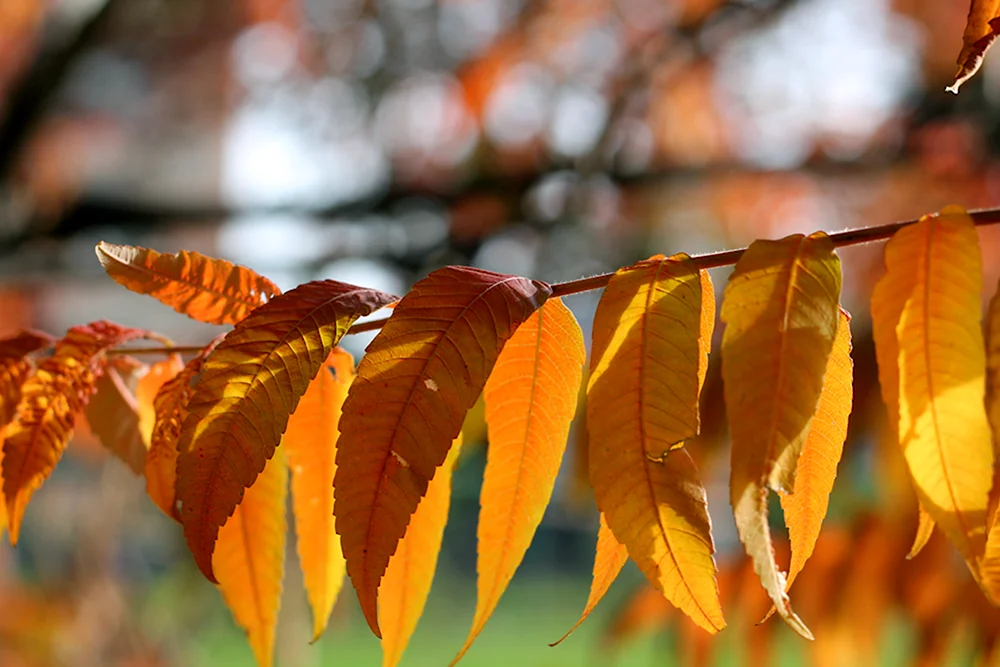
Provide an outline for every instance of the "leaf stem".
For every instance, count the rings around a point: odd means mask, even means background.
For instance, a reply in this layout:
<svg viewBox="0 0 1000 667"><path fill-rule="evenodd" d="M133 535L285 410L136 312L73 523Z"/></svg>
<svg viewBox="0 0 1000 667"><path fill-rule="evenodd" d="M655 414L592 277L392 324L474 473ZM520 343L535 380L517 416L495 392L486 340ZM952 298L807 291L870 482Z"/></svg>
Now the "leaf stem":
<svg viewBox="0 0 1000 667"><path fill-rule="evenodd" d="M835 247L850 246L885 240L889 238L901 228L916 223L920 219L913 219L884 225L846 230L828 234ZM608 283L615 272L610 272L589 277L553 284L551 297L559 297L604 288ZM740 248L693 256L692 260L699 269L711 269L736 264L747 248ZM202 352L204 346L168 346L109 350L108 354L127 354L132 355L155 354L193 354ZM969 214L977 227L1000 223L1000 208L970 211ZM344 335L348 335L381 329L389 318L383 318L353 325Z"/></svg>
<svg viewBox="0 0 1000 667"><path fill-rule="evenodd" d="M877 226L846 230L828 234L835 247L842 247L863 244L888 239L901 228L916 223L920 219L914 219ZM610 272L585 278L552 284L552 297L559 297L602 288L607 285L614 273ZM692 259L699 269L710 269L736 264L747 248L735 249L693 256ZM982 226L1000 223L1000 209L984 209L975 211L968 211L976 226Z"/></svg>

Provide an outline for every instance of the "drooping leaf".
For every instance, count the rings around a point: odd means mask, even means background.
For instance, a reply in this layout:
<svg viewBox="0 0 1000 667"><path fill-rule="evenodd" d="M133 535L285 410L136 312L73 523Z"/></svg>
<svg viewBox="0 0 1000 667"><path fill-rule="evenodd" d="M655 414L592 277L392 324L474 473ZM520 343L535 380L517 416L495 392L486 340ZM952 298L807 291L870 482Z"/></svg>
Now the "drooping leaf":
<svg viewBox="0 0 1000 667"><path fill-rule="evenodd" d="M965 211L951 206L937 216L925 216L919 223L901 229L885 246L886 273L876 285L872 299L873 326L876 349L895 334L898 360L887 359L885 353L879 353L879 363L898 363L898 438L921 504L967 560L975 574L985 549L986 511L992 479L993 452L985 407L985 352L980 322L981 260L976 229Z"/></svg>
<svg viewBox="0 0 1000 667"><path fill-rule="evenodd" d="M758 241L752 244L738 262L725 291L720 318L727 324L722 343L722 373L732 441L731 496L739 536L779 614L802 636L812 639L810 631L792 610L785 589L785 578L775 560L767 517L767 490L793 492L796 465L820 399L825 373L838 328L841 278L839 260L828 237L820 231L810 236L794 235L778 241Z"/></svg>
<svg viewBox="0 0 1000 667"><path fill-rule="evenodd" d="M626 547L617 541L607 524L605 516L601 513L596 549L591 588L585 607L579 619L566 634L549 646L556 646L567 638L583 623L597 605L603 598L607 591L617 578L628 559L628 552Z"/></svg>
<svg viewBox="0 0 1000 667"><path fill-rule="evenodd" d="M437 467L441 465L469 410L483 388L503 345L551 293L548 284L466 267L446 267L431 273L403 298L362 359L343 409L335 485L336 523L350 575L370 627L379 636L376 610L377 590L389 560Z"/></svg>
<svg viewBox="0 0 1000 667"><path fill-rule="evenodd" d="M254 309L281 293L279 288L269 280L244 267L193 252L183 251L171 254L162 254L150 249L100 242L94 250L108 275L120 284L137 293L150 295L178 312L200 321L213 324L235 324L243 319Z"/></svg>
<svg viewBox="0 0 1000 667"><path fill-rule="evenodd" d="M451 664L458 662L484 627L522 560L549 503L568 440L570 427L576 408L586 354L582 332L571 311L558 299L550 299L517 329L500 354L484 389L489 448L480 499L481 508L478 525L478 593L476 611L467 639Z"/></svg>
<svg viewBox="0 0 1000 667"><path fill-rule="evenodd" d="M8 427L3 447L3 491L6 503L11 541L16 544L24 511L32 495L48 477L61 457L72 433L75 416L87 404L102 369L103 352L130 340L148 336L146 331L126 328L109 322L100 321L74 327L56 344L53 356L39 363L36 373L25 382L15 418Z"/></svg>
<svg viewBox="0 0 1000 667"><path fill-rule="evenodd" d="M144 472L147 448L139 429L138 403L131 388L136 383L138 374L144 367L133 359L119 358L105 364L104 369L94 386L95 391L84 409L88 424L103 446L129 467L135 474L140 475Z"/></svg>
<svg viewBox="0 0 1000 667"><path fill-rule="evenodd" d="M381 585L378 603L378 616L382 633L383 667L396 667L423 612L432 584L450 505L452 473L462 446L462 437L460 433L453 443L444 464L437 469L424 497L420 500L417 509L412 516L406 535L400 540L396 551L391 558Z"/></svg>
<svg viewBox="0 0 1000 667"><path fill-rule="evenodd" d="M714 292L706 272L700 272L688 257L680 255L667 259L657 257L617 271L607 287L595 314L587 409L590 478L598 508L605 515L609 528L653 585L700 626L713 633L725 627L718 596L714 551L704 490L691 457L681 444L697 432L698 394L703 383L714 322Z"/></svg>
<svg viewBox="0 0 1000 667"><path fill-rule="evenodd" d="M305 584L313 614L313 642L325 631L330 613L342 587L346 571L339 538L335 531L333 511L333 483L336 470L335 460L341 409L354 375L354 361L350 354L340 348L334 349L310 384L290 418L282 442L290 467L297 547Z"/></svg>
<svg viewBox="0 0 1000 667"><path fill-rule="evenodd" d="M986 401L987 415L993 435L994 453L995 463L1000 460L1000 284L990 302L986 322L987 383L986 388ZM989 530L996 522L996 515L1000 502L1000 466L994 465L994 480L991 490L988 510Z"/></svg>
<svg viewBox="0 0 1000 667"><path fill-rule="evenodd" d="M219 527L225 522L274 451L300 398L330 353L353 322L397 298L377 291L330 280L309 282L272 299L239 322L207 358L187 410L178 441L177 490L186 540L202 572L212 581L211 557Z"/></svg>
<svg viewBox="0 0 1000 667"><path fill-rule="evenodd" d="M192 383L201 372L206 358L221 340L221 335L203 348L200 354L190 360L176 376L162 385L153 400L155 419L145 463L146 490L148 495L165 514L177 521L181 520L176 504L176 486L178 446L181 427L187 415L187 405L193 393Z"/></svg>
<svg viewBox="0 0 1000 667"><path fill-rule="evenodd" d="M922 551L933 534L935 524L933 519L924 507L918 504L918 524L916 533L911 547L906 557L908 559L913 559Z"/></svg>
<svg viewBox="0 0 1000 667"><path fill-rule="evenodd" d="M179 355L172 354L166 359L155 363L150 366L147 373L138 379L135 390L135 397L138 408L139 431L147 450L151 447L152 435L156 420L155 400L160 389L164 384L177 376L183 369L185 365Z"/></svg>
<svg viewBox="0 0 1000 667"><path fill-rule="evenodd" d="M281 599L287 529L286 520L286 505L288 482L288 470L284 455L280 452L269 460L254 483L246 492L242 502L219 531L217 547L213 555L213 569L218 575L219 588L236 621L245 631L259 667L272 666L278 612Z"/></svg>
<svg viewBox="0 0 1000 667"><path fill-rule="evenodd" d="M13 420L21 395L21 388L33 368L26 356L32 353L50 347L55 341L45 333L29 330L25 330L11 337L0 340L0 427L5 426Z"/></svg>
<svg viewBox="0 0 1000 667"><path fill-rule="evenodd" d="M795 476L795 493L779 495L791 544L791 560L786 586L788 590L813 552L828 508L829 496L834 483L846 436L853 395L853 363L851 357L850 316L841 311L835 342L826 367L821 396L798 461Z"/></svg>
<svg viewBox="0 0 1000 667"><path fill-rule="evenodd" d="M969 79L979 70L987 51L1000 33L1000 0L971 0L967 23L963 38L963 46L957 60L959 66L952 83L946 90L957 94L961 85Z"/></svg>

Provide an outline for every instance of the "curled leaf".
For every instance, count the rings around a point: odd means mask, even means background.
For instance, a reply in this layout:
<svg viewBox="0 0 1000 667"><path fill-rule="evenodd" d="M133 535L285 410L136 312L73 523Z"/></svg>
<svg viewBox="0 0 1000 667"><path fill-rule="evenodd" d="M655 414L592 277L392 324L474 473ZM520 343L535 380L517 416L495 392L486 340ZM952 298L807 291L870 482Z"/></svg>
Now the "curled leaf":
<svg viewBox="0 0 1000 667"><path fill-rule="evenodd" d="M287 466L284 455L279 452L267 464L252 486L247 490L242 502L219 532L217 547L213 555L213 570L218 573L219 590L236 621L245 631L259 667L272 666L278 612L281 599L287 529L286 508L288 481Z"/></svg>
<svg viewBox="0 0 1000 667"><path fill-rule="evenodd" d="M104 351L130 340L147 336L149 332L124 327L108 322L101 321L71 328L63 339L56 343L54 354L40 363L36 373L25 382L15 420L7 427L7 436L3 444L3 493L6 500L11 541L16 544L24 511L32 495L48 477L64 451L72 433L75 417L86 405L103 370L102 361Z"/></svg>
<svg viewBox="0 0 1000 667"><path fill-rule="evenodd" d="M608 285L595 313L591 368L587 399L587 423L589 434L589 474L597 504L615 538L622 543L649 581L698 625L712 634L725 627L715 578L716 568L704 487L683 441L697 434L698 395L705 376L714 320L714 292L706 272L701 272L685 254L669 258L657 257L618 271Z"/></svg>
<svg viewBox="0 0 1000 667"><path fill-rule="evenodd" d="M137 293L150 295L178 312L200 321L213 324L234 324L245 318L251 311L279 294L281 290L269 280L244 267L235 265L225 260L208 257L195 252L182 251L170 254L133 246L117 245L101 242L94 249L107 274L120 284Z"/></svg>
<svg viewBox="0 0 1000 667"><path fill-rule="evenodd" d="M793 492L796 466L819 403L828 362L839 324L840 264L831 241L821 231L810 236L794 235L778 241L755 241L738 261L725 291L720 318L727 324L722 343L722 373L732 441L731 496L739 536L779 614L802 636L811 639L811 632L792 610L786 592L786 580L775 560L767 516L767 490Z"/></svg>
<svg viewBox="0 0 1000 667"><path fill-rule="evenodd" d="M963 36L963 46L957 60L959 67L950 86L945 89L957 95L960 87L978 71L982 64L986 53L1000 33L1000 0L971 0L967 23Z"/></svg>
<svg viewBox="0 0 1000 667"><path fill-rule="evenodd" d="M338 427L342 406L354 376L354 361L350 354L340 348L334 348L317 375L311 382L289 419L287 429L282 439L282 448L286 451L290 469L298 555L313 616L313 641L317 640L325 629L330 613L342 587L346 571L339 538L335 530L333 511L333 483L336 470L335 458L339 434Z"/></svg>
<svg viewBox="0 0 1000 667"><path fill-rule="evenodd" d="M468 411L482 390L505 343L551 293L548 284L466 267L444 267L418 282L400 303L367 350L343 408L335 485L335 514L349 573L371 630L379 636L376 608L377 590L384 571L437 467L443 463Z"/></svg>
<svg viewBox="0 0 1000 667"><path fill-rule="evenodd" d="M177 490L185 536L197 564L208 579L215 581L210 560L219 529L242 499L244 489L249 487L272 455L299 400L335 346L357 318L370 313L397 298L377 291L329 280L309 282L271 300L240 321L207 358L187 408L178 443Z"/></svg>

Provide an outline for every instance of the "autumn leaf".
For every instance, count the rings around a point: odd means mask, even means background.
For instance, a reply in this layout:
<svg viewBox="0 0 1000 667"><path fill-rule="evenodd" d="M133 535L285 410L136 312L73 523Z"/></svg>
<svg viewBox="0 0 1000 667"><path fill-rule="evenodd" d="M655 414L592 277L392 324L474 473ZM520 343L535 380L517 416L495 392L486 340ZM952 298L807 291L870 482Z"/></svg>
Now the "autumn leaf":
<svg viewBox="0 0 1000 667"><path fill-rule="evenodd" d="M48 477L64 451L72 433L75 417L86 405L103 370L101 362L105 351L130 340L147 336L150 332L127 328L108 322L101 321L74 327L56 344L53 356L39 363L36 373L25 382L16 417L8 427L3 447L3 492L6 501L11 542L16 544L24 511L32 495Z"/></svg>
<svg viewBox="0 0 1000 667"><path fill-rule="evenodd" d="M17 405L20 401L22 385L30 374L33 367L31 361L26 358L31 353L50 347L54 341L50 336L41 332L27 330L7 338L0 340L0 428L14 420Z"/></svg>
<svg viewBox="0 0 1000 667"><path fill-rule="evenodd" d="M195 252L181 251L173 254L161 253L149 249L101 242L94 249L107 274L120 284L137 293L150 295L178 312L200 321L213 324L236 324L257 307L280 294L280 289L269 280L244 267L238 266L224 260L207 257Z"/></svg>
<svg viewBox="0 0 1000 667"><path fill-rule="evenodd" d="M996 39L1000 30L1000 0L971 0L969 14L963 38L963 46L957 60L959 66L952 83L946 90L957 94L961 85L969 79L979 70L987 51Z"/></svg>
<svg viewBox="0 0 1000 667"><path fill-rule="evenodd" d="M980 325L981 260L976 229L964 210L949 206L938 216L925 216L919 223L903 228L888 243L885 250L886 272L876 285L872 299L873 328L879 364L898 364L898 414L897 435L921 504L967 560L975 574L985 549L986 511L992 479L993 451L985 407L985 349ZM896 344L879 353L878 346L894 338ZM891 351L898 351L897 359L886 358Z"/></svg>
<svg viewBox="0 0 1000 667"><path fill-rule="evenodd" d="M732 441L731 496L738 532L764 587L780 614L801 636L812 639L810 631L792 610L785 589L785 579L775 560L767 517L767 490L793 492L796 466L822 393L824 377L838 327L841 278L839 261L829 238L820 231L810 236L794 235L778 241L755 241L737 263L725 292L720 317L726 324L722 345L722 373Z"/></svg>
<svg viewBox="0 0 1000 667"><path fill-rule="evenodd" d="M585 607L579 619L566 634L549 646L556 646L570 636L586 619L601 600L617 578L628 559L628 552L626 547L617 541L607 524L605 516L601 513L596 549L595 560L590 591Z"/></svg>
<svg viewBox="0 0 1000 667"><path fill-rule="evenodd" d="M846 437L853 396L853 363L851 357L850 316L841 311L836 337L827 365L818 406L796 466L794 494L779 494L791 545L791 561L786 586L788 590L813 552L822 527Z"/></svg>
<svg viewBox="0 0 1000 667"><path fill-rule="evenodd" d="M480 499L481 508L478 525L478 593L476 611L467 639L451 664L458 662L484 627L522 560L549 503L568 439L570 427L576 409L586 354L582 332L571 311L558 298L547 301L518 328L501 352L484 389L489 448Z"/></svg>
<svg viewBox="0 0 1000 667"><path fill-rule="evenodd" d="M932 517L923 506L918 504L918 524L916 533L911 547L905 559L913 559L921 552L928 542L933 534L935 523Z"/></svg>
<svg viewBox="0 0 1000 667"><path fill-rule="evenodd" d="M192 382L201 372L206 358L222 339L221 335L207 345L198 355L191 359L177 375L163 384L157 392L153 402L155 418L145 463L146 491L155 504L168 516L176 520L181 520L176 504L176 466L178 455L178 442L182 425L187 415L187 405L193 392Z"/></svg>
<svg viewBox="0 0 1000 667"><path fill-rule="evenodd" d="M590 443L589 472L598 508L605 516L610 530L653 585L701 627L714 634L725 626L716 589L714 551L704 490L691 457L681 444L698 433L698 395L705 376L714 320L714 291L706 272L701 272L685 254L666 259L660 256L620 270L611 279L595 313L591 364L587 401L587 422Z"/></svg>
<svg viewBox="0 0 1000 667"><path fill-rule="evenodd" d="M462 446L461 433L454 441L445 461L436 471L411 519L408 529L391 558L381 585L378 603L378 616L382 635L383 667L396 667L422 615L432 584L450 505L452 473Z"/></svg>
<svg viewBox="0 0 1000 667"><path fill-rule="evenodd" d="M551 293L548 284L466 267L444 267L418 282L400 302L364 355L344 406L337 457L334 510L349 573L370 627L379 637L376 600L379 581L436 469L443 463L454 439L460 431L466 414L480 393L505 343Z"/></svg>
<svg viewBox="0 0 1000 667"><path fill-rule="evenodd" d="M1000 441L1000 285L990 302L987 317L987 377L986 400L987 415L992 429L995 459ZM1000 469L995 460L992 485L987 512L988 524L988 532L984 558L980 570L983 586L994 604L1000 605L1000 522L997 515L1000 511Z"/></svg>
<svg viewBox="0 0 1000 667"><path fill-rule="evenodd" d="M213 570L218 576L218 586L237 623L245 630L259 667L272 666L278 612L281 599L287 529L286 520L286 506L288 478L285 456L279 452L267 462L264 469L244 495L243 501L220 530L213 558Z"/></svg>
<svg viewBox="0 0 1000 667"><path fill-rule="evenodd" d="M309 282L271 300L238 323L208 357L188 405L177 446L177 497L181 505L185 536L197 564L208 579L215 581L210 562L218 530L242 499L243 490L251 485L279 443L289 418L302 395L334 347L353 322L397 298L377 291L329 280Z"/></svg>
<svg viewBox="0 0 1000 667"><path fill-rule="evenodd" d="M103 446L129 467L135 474L140 475L144 473L147 446L142 437L139 427L138 403L130 386L134 385L143 365L131 359L119 358L107 364L94 385L94 393L84 409L84 414L91 429Z"/></svg>
<svg viewBox="0 0 1000 667"><path fill-rule="evenodd" d="M156 420L155 399L160 389L167 382L171 380L181 372L185 365L179 355L171 354L168 358L150 365L147 372L138 379L134 393L137 405L138 423L140 434L148 450L151 445L152 435Z"/></svg>
<svg viewBox="0 0 1000 667"><path fill-rule="evenodd" d="M309 385L289 419L287 429L282 439L282 447L286 452L290 469L298 555L313 615L313 641L317 640L325 629L331 611L341 589L346 571L339 538L335 531L333 511L333 483L336 470L335 460L341 409L354 375L354 361L350 354L340 348L335 348Z"/></svg>

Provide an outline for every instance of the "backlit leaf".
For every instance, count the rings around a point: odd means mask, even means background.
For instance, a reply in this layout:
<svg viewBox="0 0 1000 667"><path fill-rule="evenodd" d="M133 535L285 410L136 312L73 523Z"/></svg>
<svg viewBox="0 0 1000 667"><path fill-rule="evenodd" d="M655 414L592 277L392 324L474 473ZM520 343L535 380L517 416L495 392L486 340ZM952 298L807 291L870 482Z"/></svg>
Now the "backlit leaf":
<svg viewBox="0 0 1000 667"><path fill-rule="evenodd" d="M913 559L922 551L933 534L935 524L933 519L924 507L918 504L918 524L913 543L906 557L908 559Z"/></svg>
<svg viewBox="0 0 1000 667"><path fill-rule="evenodd" d="M336 523L350 575L370 628L380 637L376 613L377 589L386 567L437 467L443 463L468 411L480 393L505 343L551 293L548 284L466 267L448 267L432 272L403 298L362 359L343 409L335 485Z"/></svg>
<svg viewBox="0 0 1000 667"><path fill-rule="evenodd" d="M330 280L309 282L271 300L240 321L207 358L187 410L178 443L177 493L186 540L202 572L212 581L211 557L218 530L241 500L244 489L250 486L279 443L290 414L329 354L353 322L397 298L377 291Z"/></svg>
<svg viewBox="0 0 1000 667"><path fill-rule="evenodd" d="M549 502L567 443L571 423L576 409L586 355L582 332L571 311L558 299L550 299L517 329L500 354L484 389L489 448L480 499L481 508L478 525L478 598L473 622L465 643L452 663L461 659L485 625L514 575L528 548Z"/></svg>
<svg viewBox="0 0 1000 667"><path fill-rule="evenodd" d="M278 612L281 599L287 529L286 520L286 506L288 478L285 456L279 452L269 460L254 483L246 492L242 502L219 531L217 547L213 555L213 570L217 573L219 588L236 621L245 631L259 667L272 666Z"/></svg>
<svg viewBox="0 0 1000 667"><path fill-rule="evenodd" d="M994 477L987 516L990 523L988 527L991 531L996 522L996 514L1000 504L1000 466L996 465L1000 458L1000 408L1000 284L990 302L986 322L987 377L986 396L987 415L993 435L995 465L994 470Z"/></svg>
<svg viewBox="0 0 1000 667"><path fill-rule="evenodd" d="M795 476L795 493L779 495L791 544L791 561L786 587L787 591L813 552L828 508L830 493L833 487L846 436L853 395L853 363L851 357L850 317L842 311L833 348L827 364L821 396L798 461Z"/></svg>
<svg viewBox="0 0 1000 667"><path fill-rule="evenodd" d="M605 516L610 530L653 585L700 626L713 633L725 627L718 596L714 551L704 490L691 457L681 443L697 433L698 394L703 383L714 322L714 292L706 272L700 272L690 259L680 254L666 260L660 256L617 271L607 287L595 314L587 409L590 478L598 508Z"/></svg>
<svg viewBox="0 0 1000 667"><path fill-rule="evenodd" d="M579 619L565 635L549 646L555 646L563 641L584 622L596 606L603 598L607 591L617 578L628 559L628 552L626 547L617 541L607 524L605 517L601 513L596 549L592 580L589 596L584 609Z"/></svg>
<svg viewBox="0 0 1000 667"><path fill-rule="evenodd" d="M95 392L83 410L88 424L103 446L129 467L137 475L143 474L147 449L140 432L139 426L138 403L131 388L142 366L133 360L121 358L107 364L94 386Z"/></svg>
<svg viewBox="0 0 1000 667"><path fill-rule="evenodd" d="M182 520L176 506L176 485L178 444L181 427L187 415L187 404L193 393L192 383L201 372L206 358L221 340L221 335L204 348L199 355L191 359L175 377L162 385L153 400L155 419L145 463L146 491L155 504L169 516L178 521Z"/></svg>
<svg viewBox="0 0 1000 667"><path fill-rule="evenodd" d="M333 483L336 470L335 460L341 409L354 375L354 361L350 354L340 348L334 349L312 381L289 419L287 429L282 439L282 447L286 452L290 469L298 556L313 615L313 640L318 639L326 627L330 613L342 587L346 571L339 538L335 531L333 511Z"/></svg>
<svg viewBox="0 0 1000 667"><path fill-rule="evenodd" d="M3 447L3 491L6 503L11 541L16 544L24 511L32 495L48 477L61 457L72 433L75 416L86 406L102 369L103 352L130 340L147 336L147 331L125 328L109 322L100 321L71 328L63 339L56 343L54 355L40 362L35 374L25 382L15 420L9 425Z"/></svg>
<svg viewBox="0 0 1000 667"><path fill-rule="evenodd" d="M149 450L152 439L152 435L156 420L155 399L161 387L180 373L185 365L179 355L171 355L166 359L150 365L147 373L138 379L135 390L135 397L138 408L139 426L140 435Z"/></svg>
<svg viewBox="0 0 1000 667"><path fill-rule="evenodd" d="M737 263L725 292L720 317L726 324L722 345L722 372L732 442L731 495L739 536L779 614L802 636L812 638L810 631L792 610L785 589L785 577L775 561L767 515L767 490L793 492L796 466L820 399L825 373L838 328L841 267L830 239L819 231L811 236L794 235L778 241L758 241L752 244Z"/></svg>
<svg viewBox="0 0 1000 667"><path fill-rule="evenodd" d="M960 86L975 74L982 64L985 54L996 39L1000 30L1000 0L971 0L969 13L966 27L963 37L963 46L957 60L959 66L952 83L947 90L957 94Z"/></svg>
<svg viewBox="0 0 1000 667"><path fill-rule="evenodd" d="M21 387L31 372L33 364L25 357L32 353L50 347L54 341L50 336L41 332L26 330L11 337L0 340L0 427L5 426L13 420L21 395Z"/></svg>
<svg viewBox="0 0 1000 667"><path fill-rule="evenodd" d="M455 439L444 464L437 469L424 497L420 500L417 509L412 516L406 535L400 540L396 551L391 558L380 588L378 615L382 633L383 667L395 667L404 652L422 614L432 584L450 505L452 473L462 446L462 435Z"/></svg>
<svg viewBox="0 0 1000 667"><path fill-rule="evenodd" d="M886 272L876 285L872 299L873 327L876 346L895 335L898 354L898 438L916 488L919 501L976 572L984 551L987 501L992 481L993 451L984 402L986 358L980 322L981 262L976 229L965 211L951 206L937 216L925 216L919 223L901 229L888 243L885 250ZM894 362L879 352L879 364Z"/></svg>
<svg viewBox="0 0 1000 667"><path fill-rule="evenodd" d="M244 267L193 252L183 251L171 254L162 254L150 249L100 242L95 249L99 260L110 277L131 291L152 296L177 311L199 321L215 324L234 324L245 318L251 311L279 294L281 290L269 280Z"/></svg>

